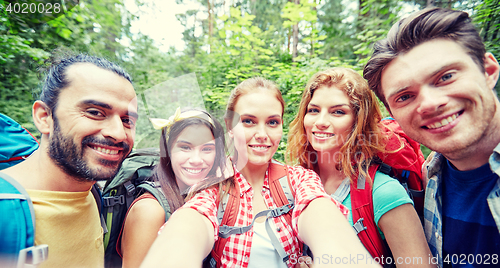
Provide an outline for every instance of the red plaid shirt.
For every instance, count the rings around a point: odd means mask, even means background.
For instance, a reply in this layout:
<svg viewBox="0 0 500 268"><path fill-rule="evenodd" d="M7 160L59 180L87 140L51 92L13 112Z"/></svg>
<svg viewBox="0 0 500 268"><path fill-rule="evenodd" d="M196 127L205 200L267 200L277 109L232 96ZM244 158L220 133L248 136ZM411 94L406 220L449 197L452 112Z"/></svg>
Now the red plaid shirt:
<svg viewBox="0 0 500 268"><path fill-rule="evenodd" d="M296 261L301 252L298 241L297 230L298 217L307 205L313 200L320 197L325 197L331 199L340 209L346 217L349 212L347 208L332 199L324 190L321 181L317 174L313 171L296 166L298 167L288 167L289 172L290 184L295 193L295 205L292 216L292 226L288 225L283 217L272 218L279 238L284 249L291 258L287 263L288 267L293 267L293 260ZM231 234L225 246L221 262L223 267L248 267L248 263L252 244L253 229L245 233L232 235ZM212 223L214 227L214 239L218 240L218 232L219 224L217 220L217 211L216 200L218 196L218 189L210 188L203 191L197 194L182 207L185 208L191 208L196 210L207 217ZM253 190L241 173L235 172L235 179L236 183L240 188L240 207L235 226L246 226L250 225L254 216L252 206ZM277 206L270 195L269 182L266 174L262 191L262 195L268 208L276 208Z"/></svg>

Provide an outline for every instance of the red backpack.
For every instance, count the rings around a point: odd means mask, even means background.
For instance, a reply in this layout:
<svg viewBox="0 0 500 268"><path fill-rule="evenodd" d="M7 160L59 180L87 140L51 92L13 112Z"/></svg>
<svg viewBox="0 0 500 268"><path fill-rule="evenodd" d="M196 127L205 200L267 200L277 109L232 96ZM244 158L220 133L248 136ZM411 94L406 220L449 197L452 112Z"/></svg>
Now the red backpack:
<svg viewBox="0 0 500 268"><path fill-rule="evenodd" d="M371 166L368 173L373 179L377 170L396 178L400 181L414 201L415 207L419 216L423 215L423 187L421 169L424 159L419 144L408 137L402 130L397 122L393 118L381 120L382 129L388 137L387 152L377 155L382 162ZM374 220L372 193L372 184L360 175L358 180L352 183L350 192L354 227L361 241L373 257L387 256L387 249L379 233ZM234 186L221 202L217 202L218 209L217 216L219 224L219 239L216 241L210 256L204 261L203 267L222 267L220 262L227 239L230 234L243 233L251 229L252 225L241 228L232 228L236 221L237 212L239 208L239 188ZM273 160L269 170L269 183L271 195L278 207L272 211L276 211L275 216L284 216L287 223L291 225L291 215L294 203L295 194L289 185L287 166ZM273 244L279 253L282 246ZM299 241L301 247L308 248ZM224 213L227 209L232 213ZM262 216L258 214L254 218ZM236 232L230 230L240 230Z"/></svg>
<svg viewBox="0 0 500 268"><path fill-rule="evenodd" d="M251 229L252 225L244 227L233 228L236 222L236 218L238 214L240 197L239 191L239 187L232 187L229 193L224 196L222 200L218 200L216 204L218 208L217 217L219 224L219 238L215 243L210 255L205 259L203 267L221 267L221 259L225 245L229 235L245 233ZM265 210L254 216L254 219L266 215L270 217L276 217L283 216L288 224L292 225L292 212L294 205L294 200L295 192L291 189L288 176L288 170L287 166L272 159L269 169L269 184L271 196L278 207L274 209ZM273 245L285 262L289 258L278 240L274 240L270 234ZM223 213L228 210L230 213Z"/></svg>
<svg viewBox="0 0 500 268"><path fill-rule="evenodd" d="M370 178L374 179L376 171L379 171L397 179L407 191L409 195L413 200L415 209L420 218L422 218L424 196L422 175L421 168L425 160L420 148L420 144L408 137L394 119L383 119L380 123L383 132L387 135L388 139L386 147L387 152L377 154L382 163L376 163L369 167L368 174ZM362 176L358 174L358 180L354 180L350 188L352 212L352 216L354 224L354 228L363 244L373 258L378 257L378 260L382 260L381 255L388 256L388 250L383 241L374 220L373 200L372 191L372 184Z"/></svg>

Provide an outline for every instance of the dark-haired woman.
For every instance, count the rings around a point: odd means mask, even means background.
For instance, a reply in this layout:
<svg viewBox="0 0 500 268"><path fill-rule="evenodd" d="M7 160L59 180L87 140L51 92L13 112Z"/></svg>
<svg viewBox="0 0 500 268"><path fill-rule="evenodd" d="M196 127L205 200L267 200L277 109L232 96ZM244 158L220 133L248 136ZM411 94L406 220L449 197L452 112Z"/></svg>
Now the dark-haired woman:
<svg viewBox="0 0 500 268"><path fill-rule="evenodd" d="M215 118L205 111L193 110L181 111L177 109L176 113L167 120L161 119L150 119L156 129L162 129L160 144L160 152L161 156L159 164L155 167L153 179L159 182L170 206L172 212L182 206L187 192L191 186L207 178L213 178L224 169L225 155L224 132L222 127ZM151 245L155 239L160 228L165 222L165 212L153 195L146 193L135 200L129 209L126 217L121 235L117 244L117 250L121 255L123 259L122 267L139 267Z"/></svg>

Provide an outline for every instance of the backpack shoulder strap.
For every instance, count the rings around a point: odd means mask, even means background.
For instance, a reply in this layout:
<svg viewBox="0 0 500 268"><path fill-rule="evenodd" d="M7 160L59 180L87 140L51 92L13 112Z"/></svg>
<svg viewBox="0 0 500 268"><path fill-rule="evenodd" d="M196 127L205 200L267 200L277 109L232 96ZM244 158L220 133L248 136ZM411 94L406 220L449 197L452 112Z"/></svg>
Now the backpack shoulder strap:
<svg viewBox="0 0 500 268"><path fill-rule="evenodd" d="M277 208L262 211L255 216L251 225L242 227L234 227L238 213L240 195L238 186L232 188L230 193L225 193L220 201L218 200L216 205L218 206L217 218L219 222L219 238L215 243L214 247L211 253L212 257L208 263L208 267L220 267L220 260L222 256L224 247L230 234L240 234L250 230L256 218L263 216L267 216L266 223L266 229L276 250L285 262L290 258L284 250L275 235L273 240L273 232L268 221L270 217L276 217L283 216L289 225L291 222L291 216L294 203L294 194L289 184L288 171L287 166L275 161L270 164L269 173L269 184L271 195L277 204ZM226 213L227 209L230 212Z"/></svg>
<svg viewBox="0 0 500 268"><path fill-rule="evenodd" d="M293 204L294 202L295 193L292 188L289 179L288 170L287 166L274 160L270 163L269 174L269 184L271 195L273 199L279 207L289 204ZM290 224L291 222L291 216L290 218Z"/></svg>
<svg viewBox="0 0 500 268"><path fill-rule="evenodd" d="M295 193L292 188L290 182L288 170L288 166L274 160L272 160L270 164L269 173L269 181L270 193L278 208L289 205L293 208L294 202ZM291 227L292 221L292 214L293 210L291 208L288 213L282 215Z"/></svg>
<svg viewBox="0 0 500 268"><path fill-rule="evenodd" d="M362 175L358 173L358 179L353 181L350 192L351 196L351 205L352 217L354 225L353 226L359 238L365 247L369 252L373 258L378 257L380 258L385 252L385 246L376 226L374 219L372 184ZM371 178L375 178L375 174L379 166L377 165L372 165L369 169L369 175Z"/></svg>
<svg viewBox="0 0 500 268"><path fill-rule="evenodd" d="M101 190L100 190L98 185L96 184L94 184L91 189L91 193L92 193L97 205L99 213L101 224L102 229L103 227L103 234L105 234L109 231L106 224L104 215L102 209L103 205L102 196Z"/></svg>
<svg viewBox="0 0 500 268"><path fill-rule="evenodd" d="M140 192L139 185L150 177L153 169L160 159L159 149L155 148L147 148L132 151L123 162L117 174L112 179L108 180L102 192L103 198L103 213L105 217L106 226L109 232L104 235L105 261L105 266L121 265L121 258L116 250L116 246L121 229L128 209L134 200ZM160 196L154 194L154 191L150 191L157 199L160 203L162 201ZM167 218L170 213L166 213ZM160 204L164 207L164 204Z"/></svg>
<svg viewBox="0 0 500 268"><path fill-rule="evenodd" d="M143 189L148 192L150 193L155 197L162 207L165 213L165 222L168 221L168 220L172 213L168 201L163 193L159 188L154 182L146 181L145 181L136 187L139 189Z"/></svg>
<svg viewBox="0 0 500 268"><path fill-rule="evenodd" d="M219 223L219 229L223 226L233 226L235 225L239 207L240 196L239 187L236 185L230 189L219 189L219 191L222 191L221 198L217 198L216 203L217 208L218 206L217 215L217 219ZM209 267L221 267L221 259L225 245L227 242L228 237L221 237L220 234L218 239L215 243L211 253L212 258L210 258L209 263ZM228 211L228 213L224 212Z"/></svg>
<svg viewBox="0 0 500 268"><path fill-rule="evenodd" d="M294 204L295 192L290 182L288 166L272 159L270 164L269 173L269 181L270 193L278 208L285 208L284 210L288 212L283 214L282 215L289 226L292 226L292 215ZM266 229L275 249L283 260L284 261L288 260L288 256L282 246L275 234L270 227L268 222L266 219ZM305 253L307 250L307 246L299 241L299 248Z"/></svg>
<svg viewBox="0 0 500 268"><path fill-rule="evenodd" d="M9 215L9 217L0 217L0 226L2 226L2 235L0 238L0 255L8 257L2 260L3 264L20 267L27 267L31 264L34 267L47 259L48 255L48 245L44 244L34 246L35 236L35 215L32 202L26 190L15 180L6 174L0 173L0 214L5 215Z"/></svg>

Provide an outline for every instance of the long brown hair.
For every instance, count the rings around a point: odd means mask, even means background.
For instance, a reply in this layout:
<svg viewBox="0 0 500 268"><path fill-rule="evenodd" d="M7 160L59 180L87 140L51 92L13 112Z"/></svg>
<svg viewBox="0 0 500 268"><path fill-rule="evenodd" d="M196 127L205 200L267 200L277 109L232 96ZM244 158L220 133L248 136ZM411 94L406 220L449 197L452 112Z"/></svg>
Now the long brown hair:
<svg viewBox="0 0 500 268"><path fill-rule="evenodd" d="M159 182L162 190L173 212L184 204L184 199L181 195L171 163L171 159L170 155L173 144L182 131L189 126L198 125L202 125L209 128L215 140L215 148L216 156L211 170L209 171L207 179L203 180L198 187L202 187L206 188L208 184L214 184L214 181L220 181L217 174L225 169L225 144L224 131L221 125L213 116L206 112L200 110L208 118L196 117L186 118L176 122L170 127L163 128L160 140L160 162L155 168L152 175L153 179Z"/></svg>
<svg viewBox="0 0 500 268"><path fill-rule="evenodd" d="M371 92L366 81L356 72L350 69L338 67L316 73L309 81L303 93L298 112L295 118L290 124L290 128L288 136L287 157L288 162L292 164L297 163L306 168L319 172L317 152L312 147L307 138L304 126L304 118L309 104L315 91L320 88L325 87L335 87L345 92L350 101L350 106L353 111L355 120L352 129L345 142L340 149L339 160L340 163L339 168L352 180L357 171L366 176L369 167L373 159L377 153L384 150L385 144L385 139L380 130L378 124L381 119L381 112L378 106L375 95ZM315 160L310 157L315 155Z"/></svg>

